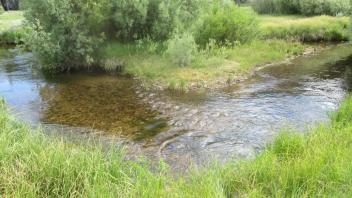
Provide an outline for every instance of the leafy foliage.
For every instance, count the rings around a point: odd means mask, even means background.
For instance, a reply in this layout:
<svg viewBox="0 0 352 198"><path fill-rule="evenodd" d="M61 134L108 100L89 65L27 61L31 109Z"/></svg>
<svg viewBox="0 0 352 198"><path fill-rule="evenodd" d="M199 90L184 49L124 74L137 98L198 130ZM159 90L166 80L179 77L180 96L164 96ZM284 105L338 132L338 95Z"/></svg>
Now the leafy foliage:
<svg viewBox="0 0 352 198"><path fill-rule="evenodd" d="M284 14L292 14L299 13L299 0L256 0L252 1L252 6L258 13L265 14L275 13Z"/></svg>
<svg viewBox="0 0 352 198"><path fill-rule="evenodd" d="M59 71L69 70L72 68L76 68L84 66L87 67L91 66L96 60L95 52L104 39L103 28L105 20L104 14L105 8L104 0L97 3L93 0L63 0L59 1L53 0L28 0L26 16L28 20L29 26L32 30L27 36L26 43L30 45L33 51L37 54L41 61L44 69Z"/></svg>
<svg viewBox="0 0 352 198"><path fill-rule="evenodd" d="M350 12L351 6L351 2L348 0L301 0L300 3L301 9L301 13L307 15L318 15L322 14L331 15L348 15Z"/></svg>
<svg viewBox="0 0 352 198"><path fill-rule="evenodd" d="M177 28L181 28L189 24L196 19L201 12L206 0L132 0L112 0L110 11L112 27L109 31L112 35L117 37L120 42L128 42L148 38L157 41L161 41L169 39Z"/></svg>
<svg viewBox="0 0 352 198"><path fill-rule="evenodd" d="M235 42L245 43L252 40L258 32L258 25L255 13L250 10L245 10L238 7L233 4L229 4L224 6L215 6L207 16L203 20L197 31L196 40L200 45L205 46L209 41L211 39L215 40L219 44L224 44L228 42L234 43Z"/></svg>
<svg viewBox="0 0 352 198"><path fill-rule="evenodd" d="M133 1L125 0L117 0L113 1L111 11L113 27L112 31L115 33L117 38L121 41L127 42L142 39L147 37L151 37L155 39L165 39L171 31L169 26L172 26L172 16L175 15L170 13L171 10L164 1L148 0L131 0ZM163 26L166 29L162 29Z"/></svg>
<svg viewBox="0 0 352 198"><path fill-rule="evenodd" d="M176 34L173 38L168 41L168 48L166 52L167 55L171 58L174 63L180 66L186 66L190 64L193 60L197 51L197 46L195 42L194 37L190 34L186 33L181 35Z"/></svg>
<svg viewBox="0 0 352 198"><path fill-rule="evenodd" d="M258 13L267 14L273 13L280 14L293 14L316 15L346 15L350 14L351 4L350 0L255 0L252 2L252 6Z"/></svg>

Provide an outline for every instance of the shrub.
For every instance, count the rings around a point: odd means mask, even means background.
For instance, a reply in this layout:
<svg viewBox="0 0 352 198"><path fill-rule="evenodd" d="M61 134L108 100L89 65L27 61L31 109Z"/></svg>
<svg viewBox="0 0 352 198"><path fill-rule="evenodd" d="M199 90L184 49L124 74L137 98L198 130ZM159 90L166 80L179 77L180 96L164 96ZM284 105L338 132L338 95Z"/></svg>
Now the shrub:
<svg viewBox="0 0 352 198"><path fill-rule="evenodd" d="M251 4L254 10L259 13L262 14L269 14L277 12L276 7L274 1L275 0L256 0L251 3Z"/></svg>
<svg viewBox="0 0 352 198"><path fill-rule="evenodd" d="M96 61L95 51L103 41L103 28L105 20L103 13L106 12L106 2L103 0L98 3L94 0L63 0L59 1L55 0L28 0L26 16L30 27L32 31L27 35L26 43L29 44L34 53L38 56L44 69L59 71L70 70L70 69L84 66L89 67Z"/></svg>
<svg viewBox="0 0 352 198"><path fill-rule="evenodd" d="M208 43L210 39L214 39L218 44L224 44L228 42L232 43L237 42L244 43L250 41L254 38L257 33L258 29L258 24L256 19L256 15L250 10L246 9L242 9L233 4L228 4L225 6L215 6L208 15L204 17L201 24L198 28L196 38L197 43L204 46Z"/></svg>
<svg viewBox="0 0 352 198"><path fill-rule="evenodd" d="M276 3L276 9L281 13L292 14L296 14L300 12L300 3L299 5L300 0L274 0Z"/></svg>
<svg viewBox="0 0 352 198"><path fill-rule="evenodd" d="M302 14L307 15L319 15L323 14L336 16L334 15L348 15L350 12L351 6L351 2L348 0L301 0L300 2L301 12Z"/></svg>
<svg viewBox="0 0 352 198"><path fill-rule="evenodd" d="M195 42L194 38L191 34L187 33L181 34L183 35L176 34L173 38L168 41L168 47L166 53L172 60L173 62L179 66L183 67L189 65L194 59L195 55L197 52L197 46Z"/></svg>
<svg viewBox="0 0 352 198"><path fill-rule="evenodd" d="M199 13L200 8L206 0L140 0L112 0L111 12L113 29L109 30L116 34L119 41L126 42L149 38L155 41L165 40L170 38L176 27L194 20Z"/></svg>
<svg viewBox="0 0 352 198"><path fill-rule="evenodd" d="M111 12L112 20L114 28L113 30L117 37L121 40L127 40L138 39L142 36L146 22L149 4L149 0L116 0L112 2Z"/></svg>
<svg viewBox="0 0 352 198"><path fill-rule="evenodd" d="M271 13L280 14L293 14L316 15L346 15L350 13L351 5L350 0L255 0L252 2L252 6L257 13L266 14L273 14Z"/></svg>
<svg viewBox="0 0 352 198"><path fill-rule="evenodd" d="M170 37L176 27L176 19L178 10L180 9L177 4L177 1L169 0L151 0L150 5L148 11L148 16L146 26L147 32L146 36L147 36L154 40L164 40Z"/></svg>
<svg viewBox="0 0 352 198"><path fill-rule="evenodd" d="M299 8L299 0L256 0L252 1L252 7L255 8L253 9L259 13L264 14L270 14L274 13L283 14L296 14L300 12Z"/></svg>

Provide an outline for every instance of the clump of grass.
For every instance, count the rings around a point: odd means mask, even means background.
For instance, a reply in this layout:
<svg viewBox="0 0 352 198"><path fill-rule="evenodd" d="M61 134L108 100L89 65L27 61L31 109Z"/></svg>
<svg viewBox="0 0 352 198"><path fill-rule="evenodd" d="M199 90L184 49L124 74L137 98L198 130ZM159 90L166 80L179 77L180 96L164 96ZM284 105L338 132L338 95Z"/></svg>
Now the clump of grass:
<svg viewBox="0 0 352 198"><path fill-rule="evenodd" d="M262 19L261 28L262 35L264 39L277 39L294 40L306 42L311 42L324 41L328 42L333 41L345 41L349 40L350 36L350 22L348 17L342 17L320 16L312 17L308 18L294 17L278 17L265 16L261 17L261 21Z"/></svg>
<svg viewBox="0 0 352 198"><path fill-rule="evenodd" d="M101 64L103 64L103 68L108 72L121 72L123 71L124 63L125 62L118 60L120 59L107 59Z"/></svg>
<svg viewBox="0 0 352 198"><path fill-rule="evenodd" d="M23 39L26 33L24 28L15 28L2 32L0 32L0 45L14 45L21 44L23 43Z"/></svg>

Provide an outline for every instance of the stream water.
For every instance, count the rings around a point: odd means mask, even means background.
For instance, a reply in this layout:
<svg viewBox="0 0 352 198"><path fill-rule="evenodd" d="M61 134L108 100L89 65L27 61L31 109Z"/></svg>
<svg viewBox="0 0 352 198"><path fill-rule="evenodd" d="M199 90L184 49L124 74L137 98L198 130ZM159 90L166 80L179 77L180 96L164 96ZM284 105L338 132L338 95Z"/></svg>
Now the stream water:
<svg viewBox="0 0 352 198"><path fill-rule="evenodd" d="M138 82L126 77L96 73L65 74L54 76L43 75L38 69L31 53L20 53L14 49L0 49L0 96L5 98L13 113L20 118L35 125L39 123L57 130L59 134L64 133L82 134L97 133L107 139L117 139L124 142L129 155L133 156L142 154L154 159L162 157L175 168L183 168L191 163L203 164L214 158L220 161L225 161L232 158L252 157L259 151L284 127L293 127L299 131L312 126L319 122L328 121L329 112L336 110L352 85L352 47L348 45L338 45L322 51L314 55L296 58L290 62L266 67L260 70L252 77L239 84L215 92L178 94L170 92L147 92L138 86Z"/></svg>

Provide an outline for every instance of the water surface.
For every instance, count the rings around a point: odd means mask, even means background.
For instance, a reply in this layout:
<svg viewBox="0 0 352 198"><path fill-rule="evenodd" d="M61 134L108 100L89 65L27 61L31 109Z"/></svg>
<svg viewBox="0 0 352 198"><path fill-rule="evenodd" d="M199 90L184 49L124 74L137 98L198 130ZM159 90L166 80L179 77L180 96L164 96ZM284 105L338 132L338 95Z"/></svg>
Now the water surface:
<svg viewBox="0 0 352 198"><path fill-rule="evenodd" d="M4 97L16 115L25 120L46 125L55 125L98 130L108 137L113 135L124 138L130 141L131 155L142 153L151 157L162 157L173 166L178 167L188 166L191 161L197 164L203 164L213 158L225 160L235 157L251 157L265 146L278 132L283 127L295 127L298 131L314 125L319 122L328 121L329 112L336 110L350 88L352 84L352 47L348 45L339 45L310 56L298 58L288 63L270 66L260 70L251 78L237 85L228 87L221 91L197 94L198 93L178 94L167 92L155 93L147 92L138 86L138 82L126 77L89 72L82 74L64 74L57 76L45 76L38 70L31 53L19 53L13 49L4 49L0 55L0 95Z"/></svg>

